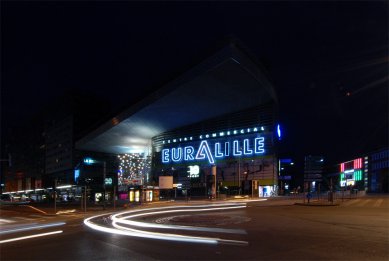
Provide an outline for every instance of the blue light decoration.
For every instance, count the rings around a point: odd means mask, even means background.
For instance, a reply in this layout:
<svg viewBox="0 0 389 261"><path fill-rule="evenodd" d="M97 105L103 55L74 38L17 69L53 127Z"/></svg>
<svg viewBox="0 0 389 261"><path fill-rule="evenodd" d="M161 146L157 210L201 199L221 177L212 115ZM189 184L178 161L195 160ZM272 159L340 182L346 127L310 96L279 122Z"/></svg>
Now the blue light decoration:
<svg viewBox="0 0 389 261"><path fill-rule="evenodd" d="M236 135L244 135L249 133L258 132L265 132L265 127L263 126L256 126L258 127L246 128L248 129L232 130L234 131L227 130L211 133L206 134L202 134L198 136L198 139L218 138L225 136ZM196 140L196 137L191 136L189 137L182 137L169 140L163 140L162 143L165 144L175 143L185 141L189 141Z"/></svg>
<svg viewBox="0 0 389 261"><path fill-rule="evenodd" d="M205 140L200 143L199 148L197 152L196 157L197 160L204 159L207 157L210 164L214 164L214 160L210 149L207 141Z"/></svg>
<svg viewBox="0 0 389 261"><path fill-rule="evenodd" d="M254 134L251 138L244 137L225 140L217 140L215 141L203 139L197 147L191 146L180 147L180 144L176 147L162 149L161 153L162 163L168 163L172 162L175 163L193 161L208 161L209 164L215 164L215 159L222 159L226 157L245 157L261 155L265 154L265 138ZM229 152L231 148L232 153Z"/></svg>
<svg viewBox="0 0 389 261"><path fill-rule="evenodd" d="M104 183L106 185L112 185L113 183L113 182L112 178L105 178Z"/></svg>
<svg viewBox="0 0 389 261"><path fill-rule="evenodd" d="M80 175L80 170L79 169L75 169L74 172L74 181L77 182Z"/></svg>
<svg viewBox="0 0 389 261"><path fill-rule="evenodd" d="M86 165L90 165L96 163L96 161L89 157L85 158L84 157L83 161Z"/></svg>
<svg viewBox="0 0 389 261"><path fill-rule="evenodd" d="M285 159L280 159L280 163L292 163L292 159L288 158L283 158Z"/></svg>
<svg viewBox="0 0 389 261"><path fill-rule="evenodd" d="M277 131L278 139L281 140L281 131L280 124L277 124Z"/></svg>

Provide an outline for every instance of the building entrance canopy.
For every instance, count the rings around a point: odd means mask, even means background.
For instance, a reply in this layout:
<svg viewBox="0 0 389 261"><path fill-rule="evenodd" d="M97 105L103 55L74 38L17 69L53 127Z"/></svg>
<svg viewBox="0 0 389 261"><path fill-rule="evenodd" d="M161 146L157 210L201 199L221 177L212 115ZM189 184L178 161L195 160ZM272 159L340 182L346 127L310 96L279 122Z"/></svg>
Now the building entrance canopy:
<svg viewBox="0 0 389 261"><path fill-rule="evenodd" d="M243 51L235 45L230 44L211 57L204 61L151 95L147 98L132 106L81 139L76 144L76 148L82 150L97 151L116 154L131 153L143 153L148 154L151 147L151 138L161 133L222 115L271 102L278 102L274 89L258 65Z"/></svg>

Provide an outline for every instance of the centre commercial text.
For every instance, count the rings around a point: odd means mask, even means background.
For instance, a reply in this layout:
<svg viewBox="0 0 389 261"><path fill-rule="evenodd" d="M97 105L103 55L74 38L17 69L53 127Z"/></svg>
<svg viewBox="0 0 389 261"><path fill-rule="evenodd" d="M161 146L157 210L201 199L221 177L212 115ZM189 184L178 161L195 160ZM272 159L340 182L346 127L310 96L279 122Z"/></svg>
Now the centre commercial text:
<svg viewBox="0 0 389 261"><path fill-rule="evenodd" d="M265 153L264 145L265 137L257 137L252 139L244 138L246 139L235 139L231 141L217 142L214 143L213 146L209 144L208 140L202 140L199 145L197 150L192 146L169 148L163 149L161 154L162 156L162 163L178 163L183 161L206 160L211 164L215 164L215 159L233 156L233 157L244 156L248 156L257 155Z"/></svg>

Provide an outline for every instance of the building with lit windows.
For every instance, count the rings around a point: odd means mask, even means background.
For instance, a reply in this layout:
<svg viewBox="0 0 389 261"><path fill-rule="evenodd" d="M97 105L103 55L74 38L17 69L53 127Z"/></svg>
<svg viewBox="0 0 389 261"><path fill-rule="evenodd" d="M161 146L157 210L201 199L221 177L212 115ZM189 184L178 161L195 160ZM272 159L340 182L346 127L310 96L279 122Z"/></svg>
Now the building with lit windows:
<svg viewBox="0 0 389 261"><path fill-rule="evenodd" d="M361 157L345 162L339 163L339 187L346 189L354 189L367 191L369 193L389 193L389 187L388 181L389 173L389 151L387 147L373 152Z"/></svg>
<svg viewBox="0 0 389 261"><path fill-rule="evenodd" d="M235 41L225 46L209 57L177 77L143 100L114 117L81 139L76 144L76 148L83 151L94 151L115 154L119 160L118 179L118 194L122 199L139 196L139 188L152 189L159 185L160 177L172 176L172 182L165 191L160 187L161 197L170 197L174 187L174 196L213 197L217 195L234 194L258 195L269 196L277 192L278 174L277 144L281 135L281 129L277 121L278 102L275 91L262 67L242 44ZM142 198L153 197L147 192Z"/></svg>
<svg viewBox="0 0 389 261"><path fill-rule="evenodd" d="M294 186L294 177L293 179L294 171L294 162L289 158L280 158L278 162L278 171L279 177L278 175L279 185L279 194L284 195L291 193L298 193L298 191L297 187L292 187L293 184Z"/></svg>
<svg viewBox="0 0 389 261"><path fill-rule="evenodd" d="M389 181L388 183L389 175L389 148L385 148L374 152L370 154L369 159L369 167L365 169L368 173L368 187L370 192L387 193L389 192Z"/></svg>
<svg viewBox="0 0 389 261"><path fill-rule="evenodd" d="M350 161L344 162L340 164L340 179L339 184L341 188L351 188L361 190L365 190L367 187L367 179L368 181L367 175L368 157L362 157Z"/></svg>
<svg viewBox="0 0 389 261"><path fill-rule="evenodd" d="M305 157L304 170L304 176L305 190L314 191L320 191L320 185L323 180L323 176L324 160L323 156L314 156L310 155Z"/></svg>

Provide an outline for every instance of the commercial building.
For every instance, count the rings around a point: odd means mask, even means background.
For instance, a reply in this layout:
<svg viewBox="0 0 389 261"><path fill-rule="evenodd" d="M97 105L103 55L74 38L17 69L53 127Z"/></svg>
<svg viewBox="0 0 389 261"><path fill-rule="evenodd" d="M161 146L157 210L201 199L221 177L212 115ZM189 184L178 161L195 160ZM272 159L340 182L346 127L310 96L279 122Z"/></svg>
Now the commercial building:
<svg viewBox="0 0 389 261"><path fill-rule="evenodd" d="M389 152L388 148L384 148L346 162L339 163L339 177L338 181L341 188L349 190L349 189L353 189L361 191L366 191L370 193L389 193L389 187L388 179L389 175Z"/></svg>
<svg viewBox="0 0 389 261"><path fill-rule="evenodd" d="M116 155L119 161L118 176L118 194L122 199L136 197L143 190L143 199L156 197L147 193L155 193L155 187L159 185L160 177L173 177L166 190L160 189L160 197L185 196L215 197L221 194L239 194L268 196L277 192L278 174L277 144L281 134L281 128L277 121L278 104L275 91L261 66L243 45L235 41L225 46L212 55L173 80L146 98L105 123L75 143L78 150L108 153Z"/></svg>

